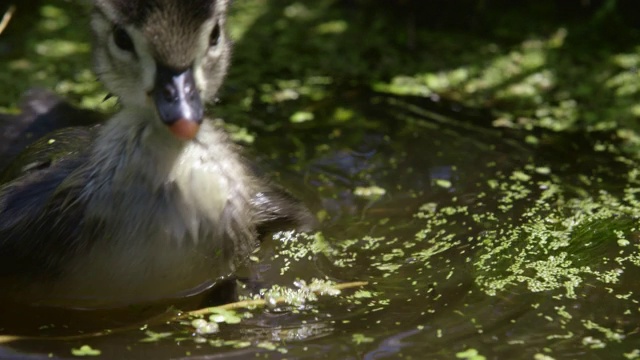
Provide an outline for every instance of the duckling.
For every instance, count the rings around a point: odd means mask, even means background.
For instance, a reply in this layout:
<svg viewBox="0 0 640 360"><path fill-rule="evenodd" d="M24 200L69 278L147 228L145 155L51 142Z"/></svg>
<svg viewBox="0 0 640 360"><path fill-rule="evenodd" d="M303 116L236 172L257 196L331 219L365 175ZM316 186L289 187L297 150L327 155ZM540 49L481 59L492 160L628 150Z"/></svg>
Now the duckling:
<svg viewBox="0 0 640 360"><path fill-rule="evenodd" d="M3 296L37 305L82 308L108 308L188 296L202 292L230 274L258 245L260 235L269 230L284 228L307 229L314 221L306 207L283 190L254 174L220 125L204 116L204 103L214 98L222 83L229 65L231 46L225 30L228 0L95 0L91 17L94 71L109 91L120 100L121 109L103 124L92 127L68 127L49 134L28 147L0 176L0 284Z"/></svg>

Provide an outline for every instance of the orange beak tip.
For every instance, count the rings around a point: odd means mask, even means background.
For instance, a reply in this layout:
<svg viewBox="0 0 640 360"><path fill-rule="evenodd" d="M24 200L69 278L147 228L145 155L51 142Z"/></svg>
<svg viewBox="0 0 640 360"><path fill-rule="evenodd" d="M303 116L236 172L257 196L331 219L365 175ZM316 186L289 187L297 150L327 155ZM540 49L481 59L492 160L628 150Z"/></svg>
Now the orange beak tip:
<svg viewBox="0 0 640 360"><path fill-rule="evenodd" d="M184 141L191 140L196 137L200 126L197 122L184 119L179 119L169 126L170 130L173 134L175 136L179 139Z"/></svg>

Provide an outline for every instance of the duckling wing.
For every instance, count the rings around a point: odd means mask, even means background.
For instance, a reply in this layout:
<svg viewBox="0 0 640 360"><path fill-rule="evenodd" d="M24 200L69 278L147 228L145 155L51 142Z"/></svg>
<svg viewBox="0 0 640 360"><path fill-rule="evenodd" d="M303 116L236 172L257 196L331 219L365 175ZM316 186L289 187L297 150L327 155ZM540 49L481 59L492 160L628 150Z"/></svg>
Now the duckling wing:
<svg viewBox="0 0 640 360"><path fill-rule="evenodd" d="M82 169L88 158L88 149L94 134L93 128L65 128L53 133L35 142L16 158L0 176L0 276L11 274L43 273L43 266L53 271L62 259L58 254L69 253L69 246L74 246L75 233L82 216L82 207L77 201L82 183Z"/></svg>
<svg viewBox="0 0 640 360"><path fill-rule="evenodd" d="M56 94L48 90L37 88L33 88L26 92L21 99L19 115L0 113L0 170L5 168L10 162L28 146L38 139L54 131L67 127L93 125L103 120L105 116L98 112L75 107Z"/></svg>
<svg viewBox="0 0 640 360"><path fill-rule="evenodd" d="M261 238L266 234L281 230L292 229L305 232L312 231L317 225L317 220L305 205L283 188L275 184L269 183L263 185L261 189L252 197L252 205L256 210L256 221L258 233Z"/></svg>

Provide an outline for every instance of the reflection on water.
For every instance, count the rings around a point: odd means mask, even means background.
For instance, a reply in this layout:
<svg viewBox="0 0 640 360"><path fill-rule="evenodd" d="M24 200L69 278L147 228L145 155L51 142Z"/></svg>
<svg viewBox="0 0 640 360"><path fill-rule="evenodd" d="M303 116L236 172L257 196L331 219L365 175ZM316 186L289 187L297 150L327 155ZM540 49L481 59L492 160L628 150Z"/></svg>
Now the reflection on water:
<svg viewBox="0 0 640 360"><path fill-rule="evenodd" d="M523 134L492 128L487 115L426 99L377 94L353 88L348 99L338 98L326 107L351 108L363 116L351 125L334 126L330 117L314 119L314 125L276 133L255 129L259 134L253 150L282 183L299 183L293 188L323 219L322 236L279 235L264 245L240 276L250 276L256 283L240 291L245 293L276 284L292 287L295 279L325 278L339 282L366 280L370 285L300 306L252 310L240 324L222 325L220 333L194 336L192 327L180 323L158 324L80 340L54 341L39 338L10 343L0 357L15 349L20 352L69 357L70 349L88 344L110 358L243 358L256 355L272 358L359 358L374 359L403 356L409 358L517 358L556 359L636 356L638 307L635 281L638 271L635 195L637 190L632 164L621 155L596 146L600 140L583 134L537 134L537 141L527 143ZM172 334L151 344L139 342L150 332ZM378 190L357 193L356 189Z"/></svg>

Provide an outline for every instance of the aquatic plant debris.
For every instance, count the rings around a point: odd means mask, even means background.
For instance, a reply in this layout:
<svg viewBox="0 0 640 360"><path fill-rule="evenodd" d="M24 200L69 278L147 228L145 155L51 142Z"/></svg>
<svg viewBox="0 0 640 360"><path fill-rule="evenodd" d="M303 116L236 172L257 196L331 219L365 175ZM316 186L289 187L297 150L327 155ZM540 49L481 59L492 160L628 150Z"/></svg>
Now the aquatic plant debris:
<svg viewBox="0 0 640 360"><path fill-rule="evenodd" d="M356 334L352 334L352 341L357 344L370 343L374 341L374 338L365 336L364 334L358 333L354 333Z"/></svg>
<svg viewBox="0 0 640 360"><path fill-rule="evenodd" d="M247 299L234 303L187 312L180 317L191 316L211 315L211 321L227 322L231 324L238 323L238 318L235 312L231 311L233 309L254 308L260 306L274 306L280 304L300 305L304 304L308 301L316 301L318 295L323 295L336 296L341 294L341 290L357 287L366 286L367 282L357 282L337 284L330 281L318 279L314 279L308 284L302 280L298 280L295 285L296 289L275 285L268 289L261 290L259 294L255 294L251 299Z"/></svg>
<svg viewBox="0 0 640 360"><path fill-rule="evenodd" d="M236 324L241 322L242 318L233 310L228 310L220 308L211 308L210 311L211 315L209 316L209 320L216 323Z"/></svg>
<svg viewBox="0 0 640 360"><path fill-rule="evenodd" d="M146 336L140 342L150 343L172 338L176 341L192 341L199 344L207 343L211 346L241 348L252 346L252 341L230 340L221 340L210 337L220 332L219 323L225 323L232 326L241 322L243 318L251 318L250 311L260 306L266 306L272 308L283 304L287 304L296 307L300 306L308 302L317 300L318 295L338 296L342 290L366 285L366 282L360 282L337 284L324 280L314 279L308 284L302 280L296 281L294 289L276 285L263 290L252 298L234 303L188 312L180 315L178 320L190 318L190 321L179 321L185 327L185 331L164 332L160 333L144 329ZM270 342L261 341L255 345L264 349L285 353L287 348L279 347ZM247 312L240 314L235 310L243 309ZM208 315L208 320L202 317ZM367 338L361 340L366 342Z"/></svg>
<svg viewBox="0 0 640 360"><path fill-rule="evenodd" d="M456 353L456 358L468 360L486 360L486 357L479 354L478 350L471 348L462 352Z"/></svg>
<svg viewBox="0 0 640 360"><path fill-rule="evenodd" d="M623 190L627 195L622 199L609 192L601 191L595 196L572 197L561 189L561 185L548 180L542 180L529 187L542 189L532 205L524 211L516 224L501 223L499 228L493 229L488 217L478 216L487 228L479 238L482 248L475 264L479 272L476 281L488 294L494 295L510 286L526 285L530 291L537 292L559 289L564 289L566 298L577 298L576 290L589 278L594 278L604 283L616 283L623 270L607 266L605 259L584 259L581 249L618 238L615 243L626 245L628 236L635 231L635 226L624 230L616 229L614 225L631 224L640 214L636 199L628 194L638 193L637 170L629 172L629 185ZM507 194L515 187L502 182L499 191L504 194L501 200L505 212L511 211L516 205L511 202L521 197ZM625 256L616 257L617 266L635 262L636 257L633 250ZM522 184L526 177L521 176L514 179L516 183Z"/></svg>
<svg viewBox="0 0 640 360"><path fill-rule="evenodd" d="M145 342L149 343L156 342L160 341L160 340L168 338L174 335L174 333L172 332L164 332L160 333L149 330L145 330L145 332L146 338L141 339L140 342Z"/></svg>
<svg viewBox="0 0 640 360"><path fill-rule="evenodd" d="M371 186L367 187L356 187L354 190L354 195L365 198L377 198L386 194L386 190L380 187L376 186Z"/></svg>
<svg viewBox="0 0 640 360"><path fill-rule="evenodd" d="M225 320L219 321L211 320L213 321L207 321L203 319L195 319L191 321L191 325L195 330L197 334L202 335L207 335L215 333L219 331L219 327L218 322L222 322Z"/></svg>
<svg viewBox="0 0 640 360"><path fill-rule="evenodd" d="M454 195L447 204L424 203L414 215L413 227L417 227L414 239L403 237L401 242L390 230L385 236L367 236L357 239L328 239L323 253L336 264L360 264L371 282L379 285L402 274L441 279L432 287L437 288L462 277L465 272L472 271L475 287L493 299L531 294L543 294L545 300L537 315L558 327L558 333L548 335L548 339L571 339L590 349L603 349L611 342L620 343L626 338L625 330L608 319L581 321L571 308L571 302L588 297L590 286L610 286L610 296L623 310L615 312L622 322L634 321L636 295L630 291L615 290L627 268L640 266L640 246L636 222L640 215L640 172L629 158L617 156L618 163L629 165L627 174L619 173L621 187L601 188L598 174L578 175L579 185L568 186L553 167L533 163L505 172L493 170L494 164L486 164L491 181L478 182L474 201L482 207L470 204L470 197L459 198ZM383 292L374 296L368 304L375 311L383 310L389 303ZM462 268L450 265L453 251L469 254ZM419 287L419 281L413 281L415 294L429 294L431 290ZM616 254L610 257L596 255L612 246ZM427 306L426 313L441 311ZM482 332L482 324L475 324L477 330ZM511 339L513 346L521 342ZM553 358L552 354L543 354L547 358Z"/></svg>
<svg viewBox="0 0 640 360"><path fill-rule="evenodd" d="M88 345L83 345L79 348L75 348L71 349L71 354L74 356L82 357L87 356L97 356L101 355L101 351L97 349L95 349Z"/></svg>

